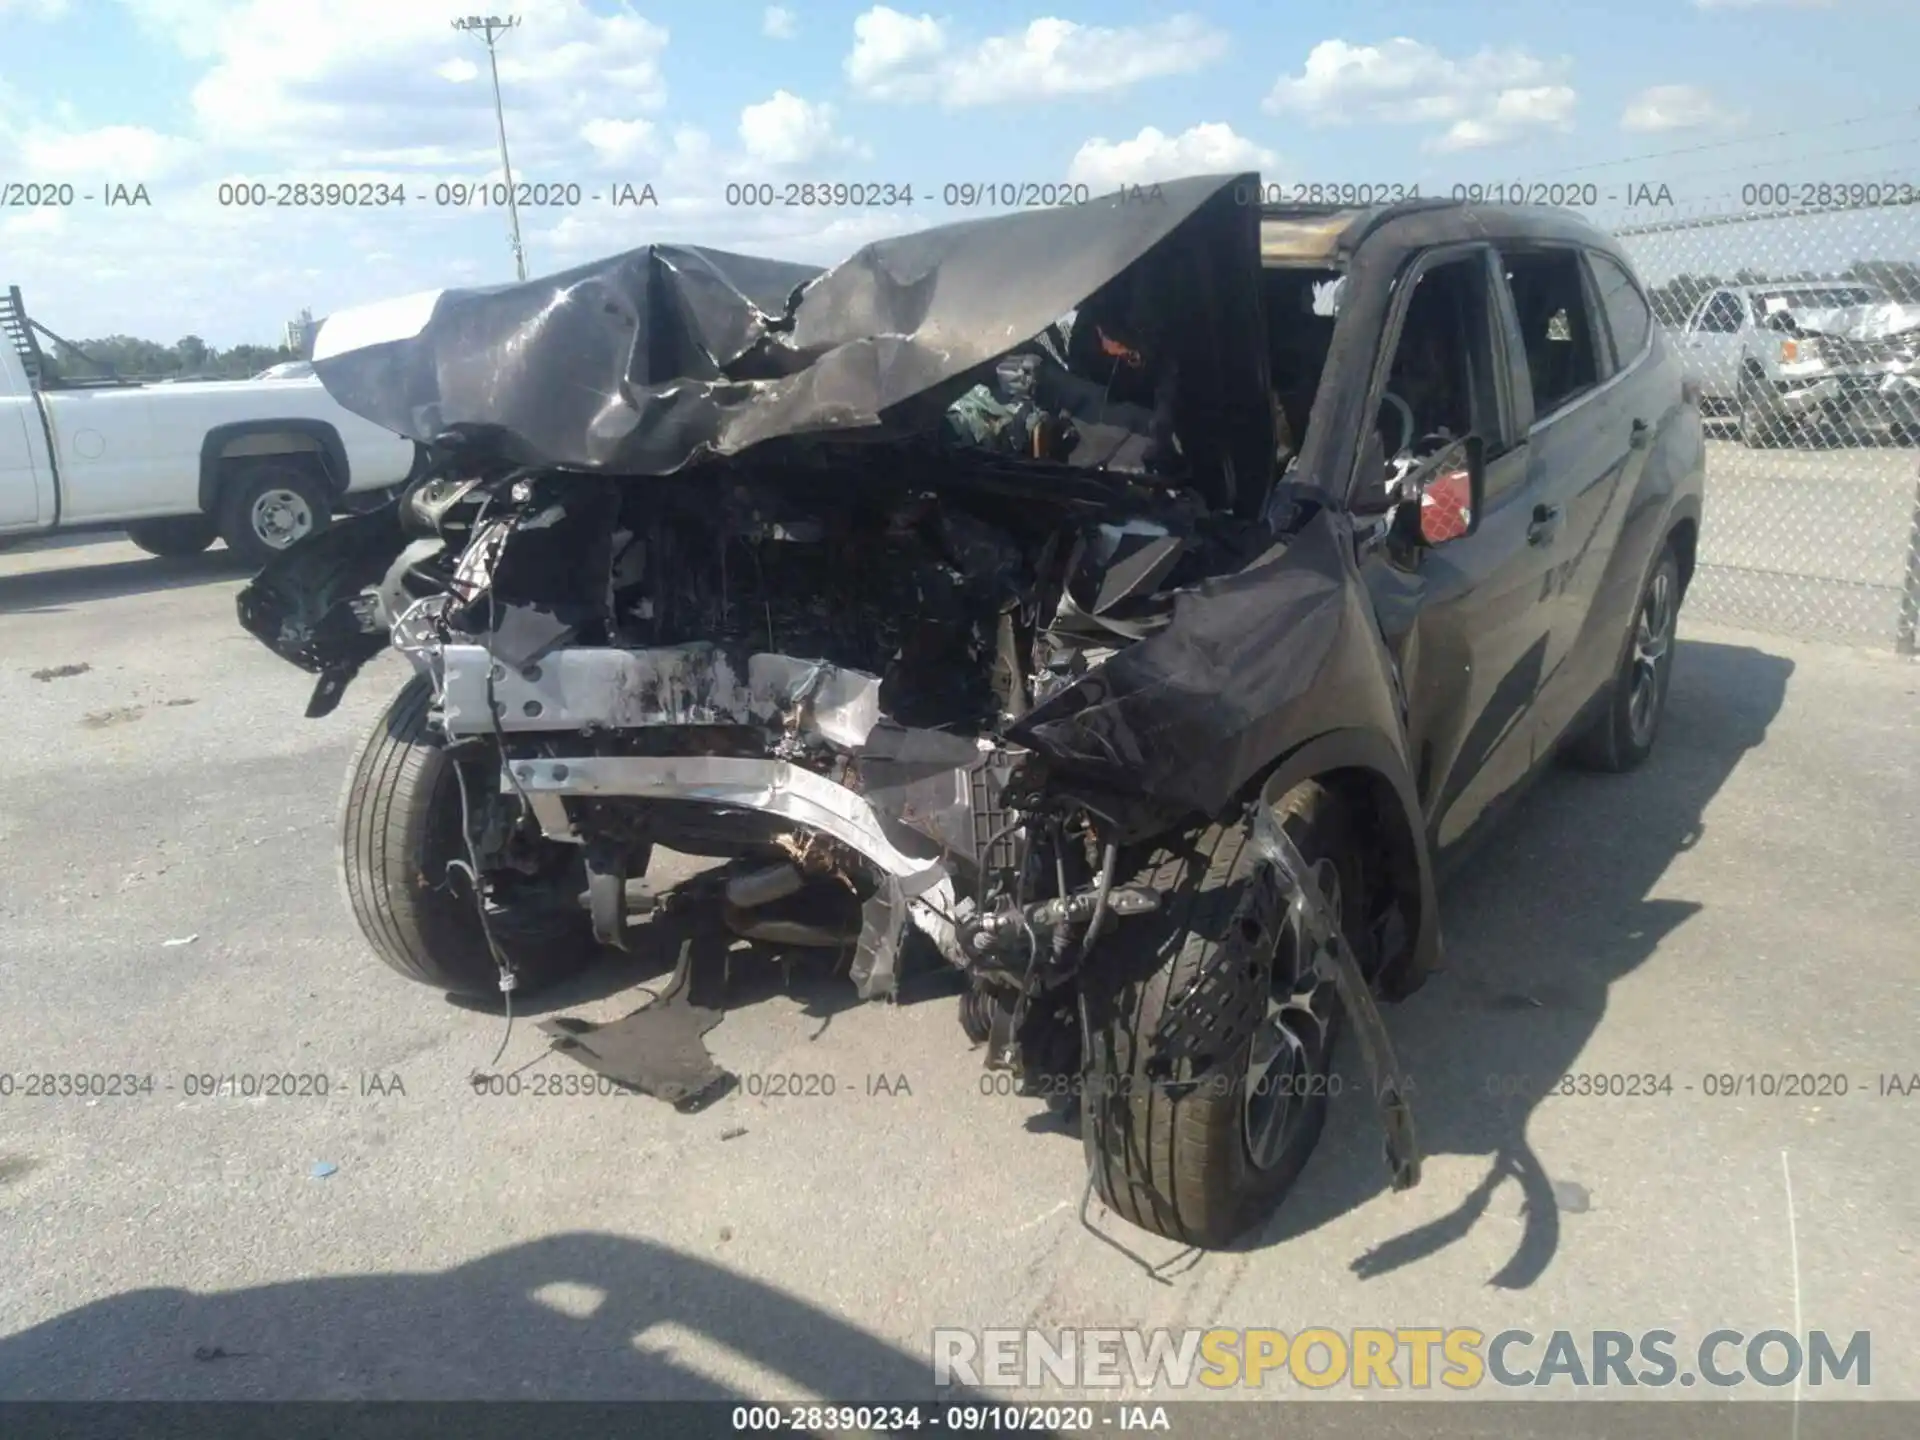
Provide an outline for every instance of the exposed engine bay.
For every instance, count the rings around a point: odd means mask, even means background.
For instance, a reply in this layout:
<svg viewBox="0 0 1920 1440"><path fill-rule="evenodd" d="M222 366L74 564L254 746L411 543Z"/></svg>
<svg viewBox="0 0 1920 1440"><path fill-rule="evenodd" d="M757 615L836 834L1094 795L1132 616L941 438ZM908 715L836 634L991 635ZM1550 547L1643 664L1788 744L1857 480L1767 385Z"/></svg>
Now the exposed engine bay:
<svg viewBox="0 0 1920 1440"><path fill-rule="evenodd" d="M569 880L524 858L543 840L577 850L601 943L625 944L629 879L644 872L652 846L736 861L721 885L727 922L740 935L792 945L857 946L852 975L864 999L894 994L903 944L928 942L975 981L970 1011L983 1030L1069 978L1107 918L1155 906L1158 897L1114 883L1121 842L1163 824L1182 807L1050 784L1047 757L1013 737L1120 650L1167 627L1175 600L1211 576L1235 572L1276 543L1269 524L1212 515L1193 496L1118 472L1049 490L981 453L946 444L913 456L894 448L815 451L807 464L672 479L644 489L557 471L427 479L389 510L342 523L328 540L378 528L401 553L348 607L367 636L386 635L433 684L440 728L451 744L497 745L505 767L496 790L469 796L478 868L502 888ZM301 626L268 576L250 592L249 627L282 642Z"/></svg>

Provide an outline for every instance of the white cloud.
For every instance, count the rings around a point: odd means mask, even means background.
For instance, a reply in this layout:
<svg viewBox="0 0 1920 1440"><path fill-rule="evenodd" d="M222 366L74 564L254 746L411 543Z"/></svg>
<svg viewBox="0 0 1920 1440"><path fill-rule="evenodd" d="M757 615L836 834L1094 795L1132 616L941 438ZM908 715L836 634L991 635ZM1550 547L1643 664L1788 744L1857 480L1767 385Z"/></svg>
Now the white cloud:
<svg viewBox="0 0 1920 1440"><path fill-rule="evenodd" d="M1486 113L1457 120L1443 135L1429 142L1429 148L1445 153L1504 144L1540 129L1570 130L1576 95L1570 87L1558 85L1517 88L1500 91Z"/></svg>
<svg viewBox="0 0 1920 1440"><path fill-rule="evenodd" d="M1668 84L1648 87L1631 98L1621 115L1621 128L1631 132L1653 133L1731 123L1740 117L1721 107L1705 89L1696 85Z"/></svg>
<svg viewBox="0 0 1920 1440"><path fill-rule="evenodd" d="M1358 45L1336 38L1314 45L1300 73L1280 77L1262 105L1270 113L1297 113L1315 125L1335 125L1361 120L1383 123L1438 124L1447 127L1428 144L1438 150L1457 150L1504 143L1541 129L1569 129L1577 93L1564 82L1569 66L1566 60L1546 60L1519 49L1485 50L1454 58L1424 43L1400 36L1377 45Z"/></svg>
<svg viewBox="0 0 1920 1440"><path fill-rule="evenodd" d="M1114 142L1097 136L1081 145L1068 166L1068 181L1087 184L1097 192L1196 174L1272 169L1279 159L1273 152L1240 135L1225 123L1203 123L1171 136L1151 126L1143 128L1133 139Z"/></svg>
<svg viewBox="0 0 1920 1440"><path fill-rule="evenodd" d="M861 14L854 20L855 45L842 65L854 89L872 98L891 99L914 98L906 92L923 86L927 75L940 64L949 44L944 25L930 16L910 17L882 5Z"/></svg>
<svg viewBox="0 0 1920 1440"><path fill-rule="evenodd" d="M641 160L653 158L657 151L656 127L650 122L642 119L620 120L601 118L588 121L581 129L580 134L607 168L614 169L630 166Z"/></svg>
<svg viewBox="0 0 1920 1440"><path fill-rule="evenodd" d="M764 10L762 22L762 34L769 38L785 40L794 38L797 33L797 17L794 11L783 5L770 5Z"/></svg>
<svg viewBox="0 0 1920 1440"><path fill-rule="evenodd" d="M1227 35L1197 17L1180 15L1141 26L1113 28L1087 25L1052 17L1033 20L1024 31L961 44L947 22L928 15L912 16L877 5L855 18L855 43L842 67L856 92L876 100L938 103L952 109L1023 100L1118 91L1148 79L1197 71L1227 53Z"/></svg>
<svg viewBox="0 0 1920 1440"><path fill-rule="evenodd" d="M63 15L69 7L69 0L0 0L0 17L11 17L18 16L26 19L53 20Z"/></svg>
<svg viewBox="0 0 1920 1440"><path fill-rule="evenodd" d="M166 135L144 127L117 125L82 131L57 131L35 128L15 136L14 144L23 170L64 180L99 178L136 183L153 181L180 170L198 153L198 146L180 137Z"/></svg>
<svg viewBox="0 0 1920 1440"><path fill-rule="evenodd" d="M831 105L810 102L783 89L765 101L743 108L737 130L748 161L775 167L806 165L859 153L860 148L837 132Z"/></svg>
<svg viewBox="0 0 1920 1440"><path fill-rule="evenodd" d="M132 0L147 25L171 36L190 54L210 43L212 65L191 93L197 128L211 145L299 157L309 164L320 156L347 155L364 164L392 156L440 153L451 157L492 145L491 97L480 40L452 30L442 8L377 0L335 0L325 7L288 5L284 0L248 0L222 12L210 36L198 31L216 12L192 0ZM498 68L516 172L569 152L581 128L617 104L620 119L660 108L666 93L659 62L669 40L665 29L632 12L597 15L579 0L522 0L520 25L498 41Z"/></svg>

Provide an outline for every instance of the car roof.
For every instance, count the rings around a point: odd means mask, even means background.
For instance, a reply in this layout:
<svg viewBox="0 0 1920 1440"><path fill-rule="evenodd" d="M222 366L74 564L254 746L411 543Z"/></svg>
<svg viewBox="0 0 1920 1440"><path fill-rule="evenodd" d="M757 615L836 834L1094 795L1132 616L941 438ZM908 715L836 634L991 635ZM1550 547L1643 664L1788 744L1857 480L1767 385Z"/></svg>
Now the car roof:
<svg viewBox="0 0 1920 1440"><path fill-rule="evenodd" d="M1413 252L1436 246L1472 240L1496 240L1574 244L1596 249L1632 266L1613 238L1574 212L1550 206L1491 206L1463 200L1437 198L1409 200L1384 206L1278 205L1260 207L1262 263L1269 266L1344 265L1361 246Z"/></svg>

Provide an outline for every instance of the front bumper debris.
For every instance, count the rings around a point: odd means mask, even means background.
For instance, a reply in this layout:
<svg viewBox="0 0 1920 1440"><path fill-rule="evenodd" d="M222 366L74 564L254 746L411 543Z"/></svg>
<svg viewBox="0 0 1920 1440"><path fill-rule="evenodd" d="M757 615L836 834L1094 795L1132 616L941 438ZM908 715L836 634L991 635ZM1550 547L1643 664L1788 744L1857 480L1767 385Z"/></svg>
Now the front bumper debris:
<svg viewBox="0 0 1920 1440"><path fill-rule="evenodd" d="M898 985L898 944L909 920L955 964L965 965L949 918L957 909L948 865L936 857L915 857L894 844L868 799L826 777L784 760L725 757L587 757L514 761L501 775L501 792L524 794L546 836L557 841L579 843L565 804L568 797L609 797L690 802L721 809L758 811L834 837L872 863L881 885L864 906L853 977L862 1000L893 995Z"/></svg>

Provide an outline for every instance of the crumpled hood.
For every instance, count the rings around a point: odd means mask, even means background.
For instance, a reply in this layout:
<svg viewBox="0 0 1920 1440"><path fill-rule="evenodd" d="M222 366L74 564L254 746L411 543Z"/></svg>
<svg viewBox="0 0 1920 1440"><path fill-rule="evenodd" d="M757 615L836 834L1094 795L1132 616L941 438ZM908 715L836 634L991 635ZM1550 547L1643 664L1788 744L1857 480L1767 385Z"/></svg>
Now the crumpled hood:
<svg viewBox="0 0 1920 1440"><path fill-rule="evenodd" d="M487 435L510 462L636 475L667 475L706 455L729 455L778 437L927 430L975 372L1103 292L1164 341L1180 361L1176 423L1183 437L1202 437L1228 474L1257 475L1273 455L1259 283L1259 210L1242 202L1252 176L1194 177L1068 206L952 223L874 242L830 270L688 246L650 245L535 281L489 288L436 291L332 315L315 345L316 374L346 409L419 442L454 429Z"/></svg>
<svg viewBox="0 0 1920 1440"><path fill-rule="evenodd" d="M1920 330L1920 305L1894 302L1883 302L1868 305L1790 310L1796 328L1802 333L1828 335L1859 341L1879 340Z"/></svg>

